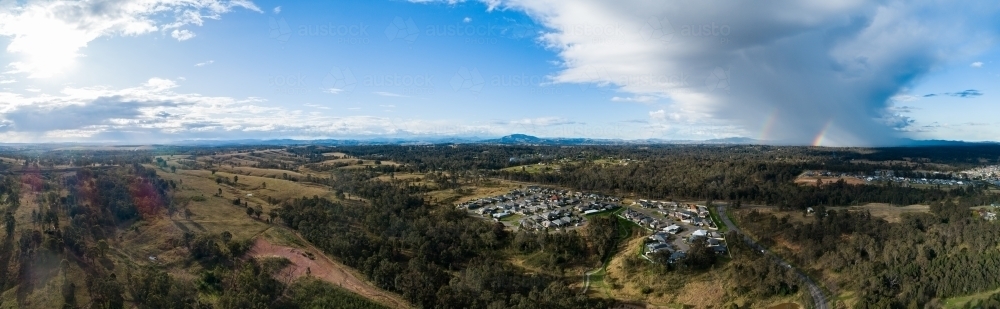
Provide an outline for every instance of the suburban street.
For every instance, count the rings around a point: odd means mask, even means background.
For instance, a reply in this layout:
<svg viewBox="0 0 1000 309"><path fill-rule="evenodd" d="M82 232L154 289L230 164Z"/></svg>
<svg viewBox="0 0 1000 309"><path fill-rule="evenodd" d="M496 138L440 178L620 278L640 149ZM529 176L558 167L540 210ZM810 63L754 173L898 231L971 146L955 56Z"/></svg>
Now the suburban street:
<svg viewBox="0 0 1000 309"><path fill-rule="evenodd" d="M794 271L797 276L803 281L808 288L814 302L814 308L821 309L828 309L827 302L821 288L810 278L798 269L789 264L773 253L760 245L744 234L744 241L749 245L757 250L759 250L764 254L772 256L782 266ZM718 204L717 209L720 218L727 226L730 230L740 232L742 235L742 232L728 217L724 206Z"/></svg>

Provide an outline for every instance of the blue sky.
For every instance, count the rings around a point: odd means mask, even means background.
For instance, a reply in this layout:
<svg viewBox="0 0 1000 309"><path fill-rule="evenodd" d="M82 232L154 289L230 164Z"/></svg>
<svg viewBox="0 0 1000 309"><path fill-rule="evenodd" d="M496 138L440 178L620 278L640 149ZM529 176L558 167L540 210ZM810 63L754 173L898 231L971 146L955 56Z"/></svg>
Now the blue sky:
<svg viewBox="0 0 1000 309"><path fill-rule="evenodd" d="M800 144L861 145L885 143L895 138L970 140L999 140L1000 110L994 98L1000 81L999 4L982 1L953 5L927 1L847 1L835 4L817 1L756 5L751 1L711 1L689 5L638 0L524 1L179 1L171 0L55 2L0 0L0 83L0 139L10 142L61 141L100 142L165 142L194 139L432 137L442 136L489 137L518 133L552 137L706 139L740 136Z"/></svg>

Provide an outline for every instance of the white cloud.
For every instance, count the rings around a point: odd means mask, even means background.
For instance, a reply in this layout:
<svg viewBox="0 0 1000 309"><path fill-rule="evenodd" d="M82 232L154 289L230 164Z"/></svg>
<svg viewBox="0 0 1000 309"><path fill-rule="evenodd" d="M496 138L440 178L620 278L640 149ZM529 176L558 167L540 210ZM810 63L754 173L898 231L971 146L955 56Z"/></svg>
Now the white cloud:
<svg viewBox="0 0 1000 309"><path fill-rule="evenodd" d="M330 108L331 107L323 106L318 104L306 103L308 104L304 104L304 106L313 108L320 109L329 110Z"/></svg>
<svg viewBox="0 0 1000 309"><path fill-rule="evenodd" d="M652 120L660 122L670 120L674 121L678 121L682 119L682 115L677 113L669 113L663 109L658 110L649 112L649 115Z"/></svg>
<svg viewBox="0 0 1000 309"><path fill-rule="evenodd" d="M976 68L980 68L984 65L983 62L981 62L977 61L970 64L971 67Z"/></svg>
<svg viewBox="0 0 1000 309"><path fill-rule="evenodd" d="M409 2L414 3L425 3L423 4L430 3L445 3L451 5L453 5L466 2L465 0L408 0Z"/></svg>
<svg viewBox="0 0 1000 309"><path fill-rule="evenodd" d="M171 33L171 37L178 40L179 41L184 41L192 38L196 36L193 32L185 29L174 29Z"/></svg>
<svg viewBox="0 0 1000 309"><path fill-rule="evenodd" d="M323 92L333 94L339 94L343 92L344 90L345 89L335 88L327 88L329 89L324 89Z"/></svg>
<svg viewBox="0 0 1000 309"><path fill-rule="evenodd" d="M463 23L469 23L473 20L469 17L466 17L462 19Z"/></svg>
<svg viewBox="0 0 1000 309"><path fill-rule="evenodd" d="M195 67L200 67L210 65L214 63L214 60L207 60L209 61L202 62L195 64Z"/></svg>
<svg viewBox="0 0 1000 309"><path fill-rule="evenodd" d="M55 95L39 94L25 95L0 91L0 117L0 140L7 142L53 142L86 140L96 142L164 142L194 139L290 138L358 138L384 136L496 136L509 133L520 125L536 127L555 126L575 123L564 119L551 117L518 120L499 124L464 124L460 121L335 115L328 112L303 111L270 105L265 99L252 97L242 98L205 96L193 93L179 93L180 85L173 79L151 78L136 87L117 89L106 87L65 87ZM329 108L316 104L302 105L322 110ZM380 105L380 109L392 109L396 105ZM357 111L359 107L346 108Z"/></svg>
<svg viewBox="0 0 1000 309"><path fill-rule="evenodd" d="M499 6L524 12L545 28L538 40L559 55L563 69L552 77L555 83L581 83L613 87L636 98L647 95L671 101L668 113L682 114L684 121L697 121L708 127L729 123L750 132L767 128L778 139L794 142L811 142L820 131L843 144L862 145L889 141L899 135L881 119L892 97L914 83L936 65L982 53L999 37L997 27L987 27L1000 17L1000 9L984 0L955 5L934 0L838 1L762 2L749 0L714 0L695 2L628 0L579 0L569 5L559 0L503 0ZM773 128L761 124L774 117ZM616 101L630 101L624 95Z"/></svg>
<svg viewBox="0 0 1000 309"><path fill-rule="evenodd" d="M505 121L497 122L497 124L505 124L521 126L538 126L542 127L575 124L579 123L564 118L558 117L540 117L538 118L527 118L516 120Z"/></svg>
<svg viewBox="0 0 1000 309"><path fill-rule="evenodd" d="M17 81L18 80L12 79L10 79L0 78L0 84L7 84L16 83Z"/></svg>
<svg viewBox="0 0 1000 309"><path fill-rule="evenodd" d="M408 97L408 96L400 94L389 92L384 92L380 91L378 92L373 92L373 94L386 97Z"/></svg>
<svg viewBox="0 0 1000 309"><path fill-rule="evenodd" d="M54 75L72 66L80 51L90 42L100 37L111 36L134 36L159 31L176 30L182 26L203 24L204 19L220 19L222 14L229 12L236 7L261 12L254 4L246 0L203 0L193 1L171 0L121 1L51 1L29 0L22 2L0 2L0 36L11 38L6 51L18 57L9 66L11 72L28 74L29 78L40 78ZM189 38L194 34L187 30L171 32L174 38Z"/></svg>
<svg viewBox="0 0 1000 309"><path fill-rule="evenodd" d="M658 98L654 96L640 96L622 97L614 96L611 100L615 102L628 102L649 103L654 102L658 100Z"/></svg>
<svg viewBox="0 0 1000 309"><path fill-rule="evenodd" d="M277 6L273 8L273 10L274 14L280 14L282 10L281 6Z"/></svg>

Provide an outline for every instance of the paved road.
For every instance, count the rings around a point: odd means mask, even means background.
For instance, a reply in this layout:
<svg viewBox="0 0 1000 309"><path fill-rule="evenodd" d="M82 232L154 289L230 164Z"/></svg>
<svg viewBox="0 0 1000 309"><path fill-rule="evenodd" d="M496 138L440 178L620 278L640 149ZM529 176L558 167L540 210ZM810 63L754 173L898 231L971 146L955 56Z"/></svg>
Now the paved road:
<svg viewBox="0 0 1000 309"><path fill-rule="evenodd" d="M814 302L814 308L819 309L828 309L827 302L821 288L810 278L798 269L793 267L789 264L773 253L754 242L751 238L744 236L744 240L749 246L758 250L764 254L774 257L780 266L791 269L807 286ZM729 229L735 231L742 233L740 229L732 222L726 214L726 210L724 206L718 205L717 209L722 221L726 224Z"/></svg>

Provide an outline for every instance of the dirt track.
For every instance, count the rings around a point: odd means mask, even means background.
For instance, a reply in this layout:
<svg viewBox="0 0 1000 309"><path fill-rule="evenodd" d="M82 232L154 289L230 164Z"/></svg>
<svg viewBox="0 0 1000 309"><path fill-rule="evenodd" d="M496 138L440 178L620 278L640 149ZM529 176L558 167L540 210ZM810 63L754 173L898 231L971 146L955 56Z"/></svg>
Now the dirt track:
<svg viewBox="0 0 1000 309"><path fill-rule="evenodd" d="M250 254L255 257L277 256L286 258L293 263L289 266L293 279L305 276L308 271L312 276L339 286L369 299L374 300L391 308L410 308L410 306L398 296L382 290L359 278L354 271L346 266L336 262L314 249L302 249L275 245L262 238L257 238ZM305 255L306 252L311 252L315 259L311 259Z"/></svg>

